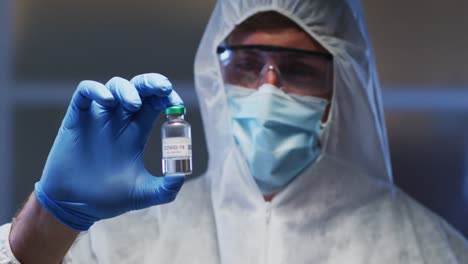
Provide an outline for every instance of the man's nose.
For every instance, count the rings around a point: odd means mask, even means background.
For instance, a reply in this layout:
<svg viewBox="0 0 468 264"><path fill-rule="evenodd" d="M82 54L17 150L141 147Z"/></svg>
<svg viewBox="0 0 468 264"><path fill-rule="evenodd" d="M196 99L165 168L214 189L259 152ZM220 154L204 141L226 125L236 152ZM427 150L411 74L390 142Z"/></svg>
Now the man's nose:
<svg viewBox="0 0 468 264"><path fill-rule="evenodd" d="M273 85L280 88L281 86L282 88L282 82L279 71L278 70L274 65L268 65L264 71L264 73L262 77L261 84L265 84L265 83Z"/></svg>

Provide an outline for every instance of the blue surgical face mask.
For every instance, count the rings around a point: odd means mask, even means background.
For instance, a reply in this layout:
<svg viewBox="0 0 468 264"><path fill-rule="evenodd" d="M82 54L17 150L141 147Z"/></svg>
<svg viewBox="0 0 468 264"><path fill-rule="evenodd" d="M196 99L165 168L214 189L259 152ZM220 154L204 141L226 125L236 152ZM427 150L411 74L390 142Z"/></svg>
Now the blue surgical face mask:
<svg viewBox="0 0 468 264"><path fill-rule="evenodd" d="M322 117L328 101L320 98L287 94L275 86L268 84L264 84L257 89L245 88L233 85L225 84L229 107L231 112L234 138L246 161L252 175L262 193L267 195L279 191L301 173L305 168L316 160L320 153L318 142Z"/></svg>

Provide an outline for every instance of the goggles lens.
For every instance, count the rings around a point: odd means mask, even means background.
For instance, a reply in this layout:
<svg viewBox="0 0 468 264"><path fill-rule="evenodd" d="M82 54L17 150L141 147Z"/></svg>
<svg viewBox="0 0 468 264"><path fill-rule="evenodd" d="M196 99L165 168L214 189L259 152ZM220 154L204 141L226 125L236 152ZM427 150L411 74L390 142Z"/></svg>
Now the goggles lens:
<svg viewBox="0 0 468 264"><path fill-rule="evenodd" d="M279 75L281 85L285 92L303 95L318 96L325 96L331 94L332 90L332 81L333 59L331 54L319 52L303 50L274 46L252 45L246 45L244 46L220 46L217 51L223 75L224 81L231 84L238 85L248 88L258 88L263 81L263 76L273 65L276 69L275 74Z"/></svg>

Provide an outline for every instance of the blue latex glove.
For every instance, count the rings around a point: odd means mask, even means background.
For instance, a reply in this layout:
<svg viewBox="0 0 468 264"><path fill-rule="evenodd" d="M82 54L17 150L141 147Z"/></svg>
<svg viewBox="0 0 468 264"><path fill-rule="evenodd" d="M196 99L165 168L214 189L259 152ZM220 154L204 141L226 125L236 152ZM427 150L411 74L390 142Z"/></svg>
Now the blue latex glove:
<svg viewBox="0 0 468 264"><path fill-rule="evenodd" d="M38 202L61 222L70 228L81 231L87 230L96 221L117 216L126 212L166 203L174 200L184 181L184 175L155 177L144 168L143 159L144 148L154 123L162 110L169 106L183 104L167 78L159 74L144 74L135 77L130 81L117 77L111 79L106 85L93 81L82 81L74 94L47 160L41 179L35 186L35 192Z"/></svg>

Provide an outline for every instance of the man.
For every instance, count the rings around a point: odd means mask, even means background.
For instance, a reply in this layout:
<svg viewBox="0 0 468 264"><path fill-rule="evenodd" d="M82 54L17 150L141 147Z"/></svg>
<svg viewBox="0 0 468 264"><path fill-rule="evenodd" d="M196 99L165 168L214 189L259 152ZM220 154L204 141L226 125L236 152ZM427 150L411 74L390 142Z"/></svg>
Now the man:
<svg viewBox="0 0 468 264"><path fill-rule="evenodd" d="M90 81L79 85L50 154L41 179L36 185L35 191L12 225L4 225L0 231L0 263L54 263L64 259L63 263L467 263L468 257L466 241L441 219L424 208L393 186L380 95L373 58L360 6L356 1L321 0L313 1L244 1L219 1L212 16L196 57L195 78L210 156L207 174L186 183L174 202L162 205L173 200L183 181L183 176L152 178L143 167L141 157L146 138L159 111L168 106L182 103L165 78L155 74L140 75L129 81L115 77L105 85ZM78 232L90 229L77 238Z"/></svg>

